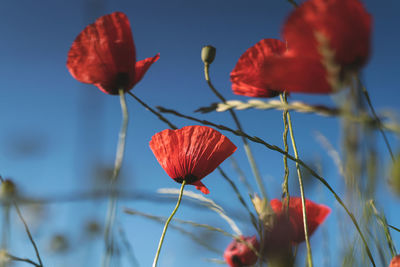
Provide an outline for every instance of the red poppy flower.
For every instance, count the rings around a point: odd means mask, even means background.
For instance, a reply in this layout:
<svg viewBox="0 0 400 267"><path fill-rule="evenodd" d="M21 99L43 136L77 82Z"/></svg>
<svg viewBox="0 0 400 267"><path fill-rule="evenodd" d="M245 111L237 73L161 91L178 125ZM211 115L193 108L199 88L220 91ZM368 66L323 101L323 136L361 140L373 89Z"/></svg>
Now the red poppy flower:
<svg viewBox="0 0 400 267"><path fill-rule="evenodd" d="M247 50L239 59L235 67L229 76L232 83L232 87L234 94L243 95L251 97L273 97L279 94L278 90L282 92L283 88L275 88L273 84L271 84L269 80L264 78L265 73L264 70L268 64L276 58L282 56L286 50L286 46L282 41L275 39L263 39L255 45Z"/></svg>
<svg viewBox="0 0 400 267"><path fill-rule="evenodd" d="M398 255L394 257L391 261L389 267L400 267L400 255Z"/></svg>
<svg viewBox="0 0 400 267"><path fill-rule="evenodd" d="M276 215L277 224L283 224L289 227L291 229L285 229L292 243L297 244L303 242L305 239L302 210L302 203L300 197L290 197L289 207L288 214L285 213L285 209L280 200L276 199L271 200L270 204L272 208ZM322 224L331 211L329 207L325 206L326 205L317 204L309 200L306 200L306 208L308 228L308 233L310 237L321 223Z"/></svg>
<svg viewBox="0 0 400 267"><path fill-rule="evenodd" d="M236 240L233 240L226 249L224 253L224 258L227 263L230 267L238 267L249 266L254 265L257 261L258 257L250 247L244 243ZM259 249L259 243L256 237L257 236L249 237L240 236L240 238L253 246L256 251L260 250Z"/></svg>
<svg viewBox="0 0 400 267"><path fill-rule="evenodd" d="M129 21L126 15L120 12L115 12L98 18L93 24L88 25L76 38L71 47L68 54L67 67L73 77L79 81L85 83L94 84L105 93L114 95L118 93L119 89L126 91L132 89L134 85L140 81L150 66L159 59L159 54L151 58L136 62L136 53Z"/></svg>
<svg viewBox="0 0 400 267"><path fill-rule="evenodd" d="M209 127L203 126L187 126L177 130L165 130L154 135L150 142L150 147L158 161L167 174L177 182L182 183L184 179L188 184L195 185L197 189L207 195L209 191L200 180L206 176L214 170L228 157L238 148L226 137L217 131Z"/></svg>
<svg viewBox="0 0 400 267"><path fill-rule="evenodd" d="M357 70L367 62L370 52L371 23L372 19L359 0L308 0L292 12L285 24L283 30L284 39L288 42L289 48L293 55L321 60L325 67L334 63L343 69L348 69Z"/></svg>
<svg viewBox="0 0 400 267"><path fill-rule="evenodd" d="M252 47L241 57L242 61L238 63L231 75L234 92L250 96L269 97L267 93L254 93L256 88L265 88L260 92L266 92L270 89L280 91L304 93L330 93L334 92L347 83L351 74L355 73L367 62L370 53L371 17L366 11L359 0L308 0L292 12L283 28L283 36L288 45L288 50L270 53L263 53L259 51L268 50L268 45L264 40ZM238 77L236 81L232 79L232 74ZM235 71L239 67L240 72Z"/></svg>

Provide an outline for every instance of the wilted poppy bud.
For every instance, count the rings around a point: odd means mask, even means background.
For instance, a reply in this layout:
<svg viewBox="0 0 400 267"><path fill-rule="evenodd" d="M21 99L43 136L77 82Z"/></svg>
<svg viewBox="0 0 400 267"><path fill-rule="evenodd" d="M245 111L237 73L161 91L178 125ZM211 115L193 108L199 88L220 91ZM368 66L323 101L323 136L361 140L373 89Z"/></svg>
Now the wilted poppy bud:
<svg viewBox="0 0 400 267"><path fill-rule="evenodd" d="M227 263L230 267L237 267L250 266L256 263L258 258L255 252L259 250L259 243L256 236L248 237L240 236L240 239L245 242L237 241L239 240L234 240L229 244L224 253L224 258Z"/></svg>
<svg viewBox="0 0 400 267"><path fill-rule="evenodd" d="M205 64L210 64L214 61L216 53L216 48L210 45L207 45L202 48L201 56L202 60Z"/></svg>
<svg viewBox="0 0 400 267"><path fill-rule="evenodd" d="M389 267L400 267L400 255L398 255L394 257L390 263Z"/></svg>
<svg viewBox="0 0 400 267"><path fill-rule="evenodd" d="M15 196L16 192L16 187L14 183L10 180L6 179L1 185L0 190L0 196L3 197L10 197Z"/></svg>

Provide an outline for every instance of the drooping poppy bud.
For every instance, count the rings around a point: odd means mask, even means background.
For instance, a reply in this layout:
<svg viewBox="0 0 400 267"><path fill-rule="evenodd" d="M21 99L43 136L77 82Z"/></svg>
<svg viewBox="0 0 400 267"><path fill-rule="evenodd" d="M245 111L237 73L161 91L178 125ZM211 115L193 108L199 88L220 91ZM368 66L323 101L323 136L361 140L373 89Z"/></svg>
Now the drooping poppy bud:
<svg viewBox="0 0 400 267"><path fill-rule="evenodd" d="M134 85L138 83L152 64L159 59L159 54L151 58L136 62L136 52L129 21L126 15L121 12L115 12L98 18L93 24L88 25L76 38L68 52L67 67L73 77L79 81L85 83L94 84L103 92L114 95L121 89L128 91L132 89Z"/></svg>
<svg viewBox="0 0 400 267"><path fill-rule="evenodd" d="M228 246L225 250L224 254L224 258L227 263L230 267L238 267L251 266L256 263L258 258L254 250L257 251L259 250L259 243L256 236L248 237L240 236L241 241L242 240L246 242L241 242L237 240L233 240ZM252 248L248 245L249 243L252 247Z"/></svg>
<svg viewBox="0 0 400 267"><path fill-rule="evenodd" d="M150 147L161 166L171 178L180 184L184 180L189 184L195 185L197 189L207 195L209 191L200 180L216 169L222 162L234 152L237 148L229 139L217 131L209 127L203 126L187 126L177 130L165 130L154 135L150 142Z"/></svg>
<svg viewBox="0 0 400 267"><path fill-rule="evenodd" d="M389 267L400 267L400 255L398 255L394 257L393 258L390 263Z"/></svg>
<svg viewBox="0 0 400 267"><path fill-rule="evenodd" d="M214 61L216 54L216 48L210 45L209 45L202 47L201 56L202 60L204 64L210 64Z"/></svg>

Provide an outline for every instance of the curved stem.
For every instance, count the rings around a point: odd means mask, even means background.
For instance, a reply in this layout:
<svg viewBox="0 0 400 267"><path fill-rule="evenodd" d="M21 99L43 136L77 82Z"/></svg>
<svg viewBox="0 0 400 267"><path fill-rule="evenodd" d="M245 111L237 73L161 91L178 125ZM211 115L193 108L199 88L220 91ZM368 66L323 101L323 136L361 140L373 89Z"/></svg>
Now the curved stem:
<svg viewBox="0 0 400 267"><path fill-rule="evenodd" d="M285 203L285 208L287 213L289 209L289 203L290 199L289 190L288 180L289 176L289 170L288 166L287 157L286 155L283 155L284 167L285 170L283 188L283 197L286 202ZM283 121L284 125L283 140L285 152L288 153L289 148L288 145L287 141L288 129L288 123L287 119L288 111L286 108L283 112ZM280 98L282 103L288 102L286 98L287 96L285 92L281 94L280 93Z"/></svg>
<svg viewBox="0 0 400 267"><path fill-rule="evenodd" d="M129 118L126 102L124 89L120 89L119 92L120 100L122 115L122 123L120 131L119 136L114 167L113 174L111 180L111 194L109 200L106 218L106 223L104 235L104 239L106 248L103 256L102 265L104 267L108 267L113 253L113 241L112 230L115 219L116 213L117 197L115 185L117 179L119 175L123 160L125 148L126 140L126 136Z"/></svg>
<svg viewBox="0 0 400 267"><path fill-rule="evenodd" d="M395 160L393 152L388 139L385 133L382 128L382 123L375 110L372 104L372 102L368 92L366 88L362 83L358 76L357 77L357 81L360 86L363 93L367 101L369 107L375 120L377 121L379 127L378 128L384 140L386 146L388 150L392 160L393 161Z"/></svg>
<svg viewBox="0 0 400 267"><path fill-rule="evenodd" d="M164 239L168 226L173 217L177 211L180 205L182 198L183 194L183 190L186 184L186 180L183 180L180 190L178 200L176 205L170 216L168 218L166 222L165 223L162 234L160 238L160 239L155 257L153 263L152 267L156 267L161 249Z"/></svg>
<svg viewBox="0 0 400 267"><path fill-rule="evenodd" d="M310 244L309 240L308 227L305 198L303 182L299 164L296 160L296 166L297 174L299 179L300 191L302 203L302 210L305 238L307 250L307 258L308 266L311 267L313 266L312 257L312 253ZM299 159L297 148L294 136L293 130L290 113L289 112L285 115L287 115L288 125L294 153L295 157L295 159ZM283 102L287 102L285 98L282 98Z"/></svg>
<svg viewBox="0 0 400 267"><path fill-rule="evenodd" d="M264 199L268 201L268 197L265 188L263 184L262 179L256 164L255 161L254 157L251 150L246 138L242 137L242 139L245 151L254 176L258 187ZM216 89L213 85L210 78L209 71L209 64L205 63L204 65L204 69L205 79L207 83L212 91L221 101L226 102L226 100ZM231 108L229 111L239 131L242 131L242 127L236 114Z"/></svg>
<svg viewBox="0 0 400 267"><path fill-rule="evenodd" d="M21 212L17 203L17 201L13 200L13 204L17 213L17 214L24 226L25 232L26 232L31 243L35 251L36 256L39 263L38 265L39 267L43 267L43 265L38 248L34 240L30 231L27 223L23 217ZM1 183L5 182L1 175L0 178Z"/></svg>

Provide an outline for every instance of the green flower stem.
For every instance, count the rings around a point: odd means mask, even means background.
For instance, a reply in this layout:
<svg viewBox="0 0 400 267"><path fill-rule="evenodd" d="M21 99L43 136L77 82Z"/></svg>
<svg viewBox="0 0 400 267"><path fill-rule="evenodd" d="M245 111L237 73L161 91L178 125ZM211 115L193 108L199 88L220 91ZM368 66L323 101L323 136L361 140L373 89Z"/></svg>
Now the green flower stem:
<svg viewBox="0 0 400 267"><path fill-rule="evenodd" d="M378 211L373 200L370 200L369 203L371 208L379 223L380 223L384 230L385 236L387 240L388 246L390 250L392 258L396 256L397 254L397 252L392 238L390 233L386 217L385 216L382 211L382 214L381 215Z"/></svg>
<svg viewBox="0 0 400 267"><path fill-rule="evenodd" d="M289 209L289 203L290 199L289 190L288 180L289 176L289 170L288 166L287 157L286 155L283 155L284 167L285 170L283 188L283 195L285 202L286 213ZM288 145L287 141L288 129L288 123L287 119L288 111L286 108L283 112L283 121L284 125L283 140L285 152L288 153L289 148ZM287 97L286 93L283 93L279 95L282 103L288 102L287 101L286 97Z"/></svg>
<svg viewBox="0 0 400 267"><path fill-rule="evenodd" d="M4 255L10 259L10 260L15 261L24 262L32 265L38 267L42 267L42 265L40 265L31 260L27 258L22 258L12 255L8 253L7 253Z"/></svg>
<svg viewBox="0 0 400 267"><path fill-rule="evenodd" d="M256 164L255 161L254 157L251 150L246 138L242 137L242 139L245 151L254 176L258 187L264 199L268 201L268 197L266 192L265 187L263 184L262 179ZM207 83L212 91L221 101L226 102L226 100L216 89L213 85L210 78L209 71L209 64L205 63L204 65L204 69L205 79ZM230 109L229 112L231 115L239 131L243 131L240 123L234 110Z"/></svg>
<svg viewBox="0 0 400 267"><path fill-rule="evenodd" d="M16 211L19 218L23 224L24 228L33 247L39 264L36 264L36 266L43 267L43 265L38 248L34 240L30 231L27 223L23 217L21 212L17 203L17 201L13 200L13 205ZM2 184L4 181L4 180L0 175L0 180Z"/></svg>
<svg viewBox="0 0 400 267"><path fill-rule="evenodd" d="M377 121L379 127L378 128L381 133L392 160L393 161L395 160L393 152L387 137L383 129L382 128L382 123L375 110L372 104L372 102L368 92L366 88L362 83L358 76L357 77L357 81L360 86L363 93L367 101L369 107L375 120Z"/></svg>
<svg viewBox="0 0 400 267"><path fill-rule="evenodd" d="M296 160L296 168L299 180L301 198L302 202L302 208L303 220L305 236L305 240L307 249L307 258L308 266L311 267L313 266L312 257L312 253L310 244L309 240L308 229L308 224L307 220L306 207L304 190L303 181L300 169L300 165ZM296 144L294 135L293 130L290 113L288 112L286 113L287 117L289 130L293 149L295 157L298 161L299 158ZM287 102L284 96L281 101Z"/></svg>
<svg viewBox="0 0 400 267"><path fill-rule="evenodd" d="M119 175L121 168L123 160L124 155L129 117L126 102L125 93L123 89L120 89L119 92L120 100L122 115L122 123L120 131L119 136L114 167L113 173L110 184L111 188L111 194L109 200L106 218L105 230L104 235L105 247L105 251L103 256L102 265L104 267L109 267L113 251L113 237L112 233L113 225L115 220L116 212L117 199L116 188L116 181Z"/></svg>
<svg viewBox="0 0 400 267"><path fill-rule="evenodd" d="M152 267L156 267L160 253L161 249L164 239L168 226L173 217L177 211L180 205L182 199L183 193L184 188L186 184L186 180L183 180L180 190L178 200L176 205L174 209L171 214L166 221L163 230L162 235L161 235L157 250L153 263Z"/></svg>
<svg viewBox="0 0 400 267"><path fill-rule="evenodd" d="M367 254L373 266L376 266L370 249L355 217L351 211L347 207L343 201L335 191L323 177L318 174L310 167L300 159L292 156L276 145L272 145L266 142L262 139L258 137L249 135L244 132L232 129L223 125L219 125L206 120L202 120L189 116L180 113L174 110L164 108L159 106L158 110L163 113L169 113L179 117L183 118L200 123L204 125L209 125L221 130L230 132L237 136L243 136L247 139L253 142L261 144L269 149L285 155L291 160L296 162L309 171L311 175L317 179L330 191L337 201L343 208L347 213L360 236L364 245ZM389 225L389 227L393 227Z"/></svg>
<svg viewBox="0 0 400 267"><path fill-rule="evenodd" d="M389 227L398 232L400 232L400 229L392 225L388 224L388 228Z"/></svg>

